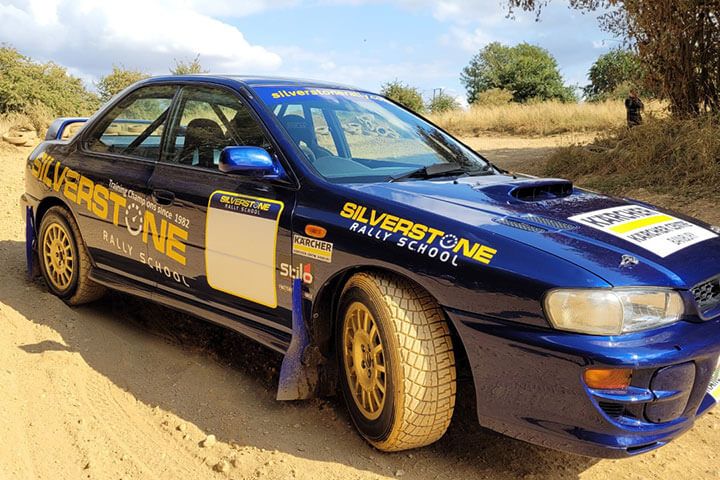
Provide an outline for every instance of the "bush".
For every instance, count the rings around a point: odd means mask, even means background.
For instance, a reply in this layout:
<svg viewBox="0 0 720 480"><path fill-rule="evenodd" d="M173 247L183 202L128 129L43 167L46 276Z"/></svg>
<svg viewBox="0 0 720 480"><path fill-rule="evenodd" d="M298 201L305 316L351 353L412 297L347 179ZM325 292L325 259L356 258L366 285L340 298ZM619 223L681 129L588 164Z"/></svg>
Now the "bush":
<svg viewBox="0 0 720 480"><path fill-rule="evenodd" d="M172 75L188 75L208 73L208 71L203 68L199 60L200 55L198 54L194 59L190 61L186 61L174 59L175 67L171 67L170 72Z"/></svg>
<svg viewBox="0 0 720 480"><path fill-rule="evenodd" d="M548 160L545 173L551 176L567 177L593 188L621 195L630 189L644 188L657 193L672 193L694 198L715 196L720 175L720 117L707 115L703 117L690 119L651 119L643 125L631 129L619 128L600 137L591 145L559 148Z"/></svg>
<svg viewBox="0 0 720 480"><path fill-rule="evenodd" d="M455 98L443 92L441 92L428 102L427 108L431 114L440 114L445 113L451 111L459 110L460 106Z"/></svg>
<svg viewBox="0 0 720 480"><path fill-rule="evenodd" d="M129 86L136 82L149 77L150 76L138 70L129 69L122 66L114 65L111 73L101 78L96 85L99 94L102 102L106 102L114 96Z"/></svg>
<svg viewBox="0 0 720 480"><path fill-rule="evenodd" d="M473 106L481 107L484 106L499 106L506 105L513 101L513 95L510 91L499 88L494 88L482 92L477 95Z"/></svg>
<svg viewBox="0 0 720 480"><path fill-rule="evenodd" d="M625 98L632 88L636 88L643 83L643 70L640 59L634 52L620 49L615 49L600 56L591 67L588 74L591 83L584 88L584 95L590 101L602 101L613 99ZM643 96L647 96L647 92L641 92Z"/></svg>
<svg viewBox="0 0 720 480"><path fill-rule="evenodd" d="M566 102L576 102L577 98L572 88L565 86L555 58L546 50L538 46L522 43L511 47L494 41L487 45L475 55L461 73L461 81L467 90L468 102L474 104L480 94L492 89L502 89L511 91L515 102L527 102L534 99L542 101L551 100Z"/></svg>
<svg viewBox="0 0 720 480"><path fill-rule="evenodd" d="M0 52L0 111L3 115L16 114L15 119L23 118L34 128L39 131L46 127L55 116L81 116L88 115L98 107L98 97L88 92L79 78L69 75L65 68L50 62L44 64L35 62L8 46L1 46Z"/></svg>
<svg viewBox="0 0 720 480"><path fill-rule="evenodd" d="M425 109L424 101L420 92L416 87L412 87L398 80L384 83L381 87L381 94L393 100L411 110L418 113L423 113Z"/></svg>

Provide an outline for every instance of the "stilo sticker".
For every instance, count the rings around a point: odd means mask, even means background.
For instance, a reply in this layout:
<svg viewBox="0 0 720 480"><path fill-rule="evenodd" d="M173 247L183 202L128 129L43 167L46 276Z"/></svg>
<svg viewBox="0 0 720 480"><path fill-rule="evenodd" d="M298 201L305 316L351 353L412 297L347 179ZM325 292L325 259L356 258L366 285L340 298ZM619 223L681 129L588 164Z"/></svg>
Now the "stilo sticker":
<svg viewBox="0 0 720 480"><path fill-rule="evenodd" d="M717 237L715 233L684 220L638 205L629 205L600 210L569 217L569 220L600 230L639 246L663 258L685 248L709 239Z"/></svg>

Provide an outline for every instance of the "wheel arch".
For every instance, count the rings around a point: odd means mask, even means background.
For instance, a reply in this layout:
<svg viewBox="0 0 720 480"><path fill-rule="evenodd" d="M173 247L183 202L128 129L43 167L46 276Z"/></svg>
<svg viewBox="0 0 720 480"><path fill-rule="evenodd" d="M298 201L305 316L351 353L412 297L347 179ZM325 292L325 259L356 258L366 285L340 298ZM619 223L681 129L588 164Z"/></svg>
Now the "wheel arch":
<svg viewBox="0 0 720 480"><path fill-rule="evenodd" d="M57 206L64 208L69 212L76 224L78 223L75 213L65 201L56 196L46 196L41 200L36 208L35 217L36 234L39 234L39 227L43 217L50 208Z"/></svg>
<svg viewBox="0 0 720 480"><path fill-rule="evenodd" d="M84 242L83 234L80 228L80 224L76 214L66 201L59 197L55 196L45 196L38 204L34 213L34 222L35 238L39 238L40 232L40 226L43 216L53 207L60 207L65 209L73 220L77 226L78 232L83 242ZM37 244L33 254L37 255ZM95 262L90 255L91 262Z"/></svg>

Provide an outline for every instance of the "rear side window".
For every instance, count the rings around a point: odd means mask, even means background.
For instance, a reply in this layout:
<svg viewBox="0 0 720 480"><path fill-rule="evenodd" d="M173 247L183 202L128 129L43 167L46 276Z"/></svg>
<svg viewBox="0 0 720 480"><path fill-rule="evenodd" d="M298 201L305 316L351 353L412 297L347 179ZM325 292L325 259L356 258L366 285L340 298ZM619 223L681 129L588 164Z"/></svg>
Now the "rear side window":
<svg viewBox="0 0 720 480"><path fill-rule="evenodd" d="M111 153L153 160L158 160L160 155L161 141L176 88L171 86L148 86L140 89L125 98L102 117L85 141L85 148L91 151L102 153Z"/></svg>

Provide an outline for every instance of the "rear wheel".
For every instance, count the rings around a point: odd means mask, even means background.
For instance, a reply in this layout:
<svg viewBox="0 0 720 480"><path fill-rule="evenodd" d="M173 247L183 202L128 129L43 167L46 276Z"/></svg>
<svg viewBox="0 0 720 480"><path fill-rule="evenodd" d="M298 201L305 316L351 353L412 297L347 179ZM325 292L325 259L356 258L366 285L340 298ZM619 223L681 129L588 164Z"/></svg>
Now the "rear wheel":
<svg viewBox="0 0 720 480"><path fill-rule="evenodd" d="M407 281L383 274L360 273L353 276L344 287L341 299L337 350L340 364L341 386L351 418L359 431L368 441L380 450L395 451L419 447L432 443L442 437L450 423L455 403L456 381L455 363L449 329L442 311L434 300L423 290Z"/></svg>
<svg viewBox="0 0 720 480"><path fill-rule="evenodd" d="M89 276L91 265L90 259L76 223L67 210L56 206L49 209L42 218L40 225L38 240L38 254L40 261L41 272L50 290L69 304L77 305L93 301L101 297L105 292L105 288L91 280Z"/></svg>

